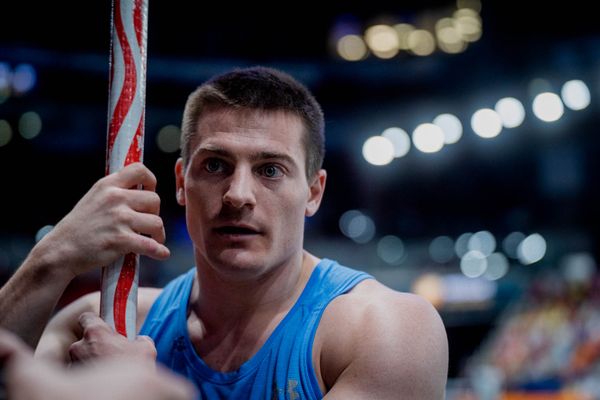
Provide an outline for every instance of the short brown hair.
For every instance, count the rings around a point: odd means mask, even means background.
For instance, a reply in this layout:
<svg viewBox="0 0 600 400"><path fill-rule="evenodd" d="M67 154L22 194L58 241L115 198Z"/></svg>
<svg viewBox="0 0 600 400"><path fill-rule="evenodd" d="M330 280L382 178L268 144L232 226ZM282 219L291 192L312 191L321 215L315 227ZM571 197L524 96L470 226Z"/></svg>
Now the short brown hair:
<svg viewBox="0 0 600 400"><path fill-rule="evenodd" d="M252 67L243 69L237 69L221 75L216 76L200 86L189 96L183 113L181 140L181 156L186 166L189 160L189 143L195 134L198 121L204 112L211 109L231 108L235 109L280 110L289 111L299 116L302 120L306 131L303 140L306 156L306 174L308 179L312 178L322 166L324 155L324 117L320 106L314 97L306 87L289 75L281 71L264 67Z"/></svg>

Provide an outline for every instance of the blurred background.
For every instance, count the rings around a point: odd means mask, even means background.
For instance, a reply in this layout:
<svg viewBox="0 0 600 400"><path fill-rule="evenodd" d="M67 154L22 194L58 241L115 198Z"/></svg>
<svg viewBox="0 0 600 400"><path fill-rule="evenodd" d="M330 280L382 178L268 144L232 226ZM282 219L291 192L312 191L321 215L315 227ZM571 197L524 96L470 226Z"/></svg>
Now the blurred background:
<svg viewBox="0 0 600 400"><path fill-rule="evenodd" d="M600 27L590 6L583 1L549 3L505 1L452 0L390 2L377 0L368 2L288 3L279 5L150 1L149 12L145 161L158 178L168 243L173 255L166 263L142 259L141 284L160 286L194 264L181 208L175 204L173 166L178 156L179 127L184 101L193 89L214 74L238 67L260 64L280 68L308 85L322 105L326 116L328 186L321 212L307 221L306 247L314 253L369 272L394 289L419 293L434 303L444 320L451 348L447 399L600 399L600 281L597 270L600 230L597 217L600 86ZM5 282L35 244L104 173L110 33L110 2L46 2L20 1L0 5L0 283ZM99 273L74 280L60 305L99 287Z"/></svg>

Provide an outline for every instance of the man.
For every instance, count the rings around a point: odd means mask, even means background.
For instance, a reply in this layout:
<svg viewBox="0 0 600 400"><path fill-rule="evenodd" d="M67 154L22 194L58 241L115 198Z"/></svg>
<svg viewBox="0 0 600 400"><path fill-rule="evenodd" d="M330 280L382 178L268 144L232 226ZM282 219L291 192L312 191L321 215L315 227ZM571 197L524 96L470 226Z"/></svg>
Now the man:
<svg viewBox="0 0 600 400"><path fill-rule="evenodd" d="M393 291L361 272L352 270L326 259L321 260L303 250L304 219L317 212L325 189L326 173L321 167L324 153L323 116L319 105L307 89L283 72L257 67L217 76L192 93L185 107L182 128L182 156L175 165L177 203L185 207L188 230L193 243L196 266L163 289L139 289L138 327L155 341L159 361L193 381L204 398L329 398L443 399L447 371L447 341L441 320L431 305L416 296ZM109 262L130 251L160 259L168 256L153 175L139 163L100 180L53 231L39 243L0 294L0 311L18 298L34 312L30 321L18 320L23 308L12 311L2 322L35 343L61 292L74 275ZM48 325L35 353L42 357L82 360L102 355L144 352L139 343L131 345L97 318L98 294L86 296L63 309ZM129 190L141 184L146 190Z"/></svg>

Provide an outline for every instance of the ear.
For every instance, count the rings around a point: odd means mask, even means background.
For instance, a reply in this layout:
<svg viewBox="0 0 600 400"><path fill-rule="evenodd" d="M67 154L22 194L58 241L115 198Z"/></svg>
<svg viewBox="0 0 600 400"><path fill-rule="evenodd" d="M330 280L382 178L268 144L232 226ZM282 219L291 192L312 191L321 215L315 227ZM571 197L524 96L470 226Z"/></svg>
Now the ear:
<svg viewBox="0 0 600 400"><path fill-rule="evenodd" d="M179 205L185 206L186 202L185 195L185 167L182 158L178 158L178 159L175 165L176 193L176 200Z"/></svg>
<svg viewBox="0 0 600 400"><path fill-rule="evenodd" d="M315 214L319 207L325 190L327 174L325 170L321 168L317 173L313 179L313 181L310 185L309 191L309 195L305 211L305 216L309 217Z"/></svg>

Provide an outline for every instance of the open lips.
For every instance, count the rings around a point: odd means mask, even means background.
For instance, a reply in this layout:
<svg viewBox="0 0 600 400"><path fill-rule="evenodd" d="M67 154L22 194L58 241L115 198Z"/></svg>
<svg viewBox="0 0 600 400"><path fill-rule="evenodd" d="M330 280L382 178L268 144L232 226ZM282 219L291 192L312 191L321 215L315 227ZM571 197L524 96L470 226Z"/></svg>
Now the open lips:
<svg viewBox="0 0 600 400"><path fill-rule="evenodd" d="M244 225L226 225L215 228L214 230L216 233L224 235L252 235L261 234L261 232L255 228L250 226Z"/></svg>

